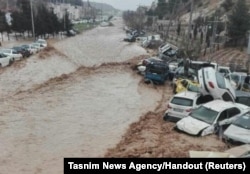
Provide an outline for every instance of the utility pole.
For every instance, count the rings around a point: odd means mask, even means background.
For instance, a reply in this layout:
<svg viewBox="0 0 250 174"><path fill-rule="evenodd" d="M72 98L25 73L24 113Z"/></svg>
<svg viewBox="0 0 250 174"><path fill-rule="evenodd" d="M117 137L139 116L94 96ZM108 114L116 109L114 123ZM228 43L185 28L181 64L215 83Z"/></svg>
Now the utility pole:
<svg viewBox="0 0 250 174"><path fill-rule="evenodd" d="M66 10L65 6L64 2L65 4L64 0L63 1L63 14L64 28L64 32L66 28L66 21L65 23L66 19L65 21Z"/></svg>
<svg viewBox="0 0 250 174"><path fill-rule="evenodd" d="M186 47L186 51L189 51L189 47L190 49L189 45L191 44L190 41L190 35L191 31L192 21L193 8L194 4L193 0L191 0L191 6L190 15L188 29L187 39L187 43L185 44L188 44L184 47ZM189 63L186 56L188 55L188 56L190 55L186 54L183 61L184 63L184 73L187 77L188 74L189 66L190 61Z"/></svg>
<svg viewBox="0 0 250 174"><path fill-rule="evenodd" d="M193 0L191 0L191 6L190 15L188 28L188 32L187 45L187 50L189 50L189 48L190 42L189 44L190 40L190 36L192 24L192 16L194 7L194 3Z"/></svg>
<svg viewBox="0 0 250 174"><path fill-rule="evenodd" d="M215 39L217 28L218 22L222 22L220 21L218 21L218 16L216 16L214 21L208 21L214 23L213 28L212 38L211 42L211 46L212 46L209 58L209 61L211 61L212 57L212 53L214 53L215 49Z"/></svg>
<svg viewBox="0 0 250 174"><path fill-rule="evenodd" d="M32 28L32 34L34 38L35 41L35 31L34 22L33 11L33 7L32 0L30 0L31 16Z"/></svg>

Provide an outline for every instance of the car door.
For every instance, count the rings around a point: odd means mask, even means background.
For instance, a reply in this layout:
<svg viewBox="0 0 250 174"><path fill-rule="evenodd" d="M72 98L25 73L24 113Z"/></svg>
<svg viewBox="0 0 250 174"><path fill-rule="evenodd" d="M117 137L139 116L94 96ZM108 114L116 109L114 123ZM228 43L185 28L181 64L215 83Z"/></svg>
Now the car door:
<svg viewBox="0 0 250 174"><path fill-rule="evenodd" d="M230 124L234 121L232 120L235 120L237 115L238 115L242 112L236 107L232 107L234 108L225 109L227 110L223 111L223 115L220 115L222 116L218 118L217 122L222 126L223 126L223 127L225 131L225 127L226 129L229 125Z"/></svg>

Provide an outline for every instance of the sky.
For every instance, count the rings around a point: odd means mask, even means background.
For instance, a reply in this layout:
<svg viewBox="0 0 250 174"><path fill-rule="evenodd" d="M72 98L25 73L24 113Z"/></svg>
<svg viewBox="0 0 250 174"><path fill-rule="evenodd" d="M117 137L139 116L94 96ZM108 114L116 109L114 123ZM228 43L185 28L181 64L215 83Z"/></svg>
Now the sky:
<svg viewBox="0 0 250 174"><path fill-rule="evenodd" d="M134 10L132 11L136 10L139 5L143 5L150 6L152 4L153 0L88 0L91 2L98 2L105 3L111 5L115 8L121 10Z"/></svg>

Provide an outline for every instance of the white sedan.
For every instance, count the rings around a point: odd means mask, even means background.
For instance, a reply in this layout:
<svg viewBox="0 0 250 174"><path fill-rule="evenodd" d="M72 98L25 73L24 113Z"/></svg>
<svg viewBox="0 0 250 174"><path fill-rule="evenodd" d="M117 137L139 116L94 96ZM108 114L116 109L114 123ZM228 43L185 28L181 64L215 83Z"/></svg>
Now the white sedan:
<svg viewBox="0 0 250 174"><path fill-rule="evenodd" d="M224 134L224 138L229 141L236 142L244 143L249 144L250 142L250 112L244 114L237 119L225 130Z"/></svg>
<svg viewBox="0 0 250 174"><path fill-rule="evenodd" d="M235 89L232 86L228 79L224 78L222 74L215 70L214 68L210 67L205 67L207 68L203 68L198 71L198 81L201 87L201 91L204 95L209 94L211 94L214 98L215 99L220 99L226 101L230 101L234 102L236 97L235 93Z"/></svg>
<svg viewBox="0 0 250 174"><path fill-rule="evenodd" d="M10 56L3 54L5 53L0 53L0 67L4 67L9 65L14 61L13 58L10 57Z"/></svg>
<svg viewBox="0 0 250 174"><path fill-rule="evenodd" d="M242 104L230 102L226 102L222 100L214 100L198 107L197 109L192 110L190 114L186 117L177 122L176 125L177 130L179 130L187 133L191 135L205 136L206 135L214 133L217 127L217 125L223 126L227 126L230 124L241 115L249 111L250 111L250 107L247 106Z"/></svg>
<svg viewBox="0 0 250 174"><path fill-rule="evenodd" d="M0 52L1 52L11 57L12 58L14 58L16 60L21 60L22 56L23 58L22 54L18 53L16 50L12 49L1 49Z"/></svg>

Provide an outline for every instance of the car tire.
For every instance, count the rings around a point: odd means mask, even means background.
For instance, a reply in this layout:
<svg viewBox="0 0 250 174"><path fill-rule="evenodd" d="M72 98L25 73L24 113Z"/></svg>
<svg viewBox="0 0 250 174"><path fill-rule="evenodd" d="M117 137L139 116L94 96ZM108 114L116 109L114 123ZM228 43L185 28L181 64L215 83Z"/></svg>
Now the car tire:
<svg viewBox="0 0 250 174"><path fill-rule="evenodd" d="M167 113L165 115L164 113L163 120L165 121L169 121L169 117Z"/></svg>
<svg viewBox="0 0 250 174"><path fill-rule="evenodd" d="M2 64L0 64L0 68L2 68Z"/></svg>

